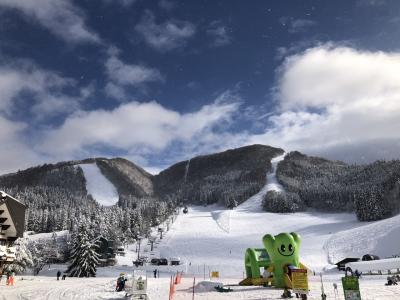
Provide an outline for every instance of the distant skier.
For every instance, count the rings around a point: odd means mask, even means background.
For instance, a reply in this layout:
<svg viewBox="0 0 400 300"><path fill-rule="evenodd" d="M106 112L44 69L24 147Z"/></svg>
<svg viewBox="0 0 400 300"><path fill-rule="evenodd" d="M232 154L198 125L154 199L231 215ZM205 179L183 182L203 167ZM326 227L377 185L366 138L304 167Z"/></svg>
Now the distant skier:
<svg viewBox="0 0 400 300"><path fill-rule="evenodd" d="M398 285L396 276L388 276L387 279L387 283L384 285L389 286L394 285Z"/></svg>
<svg viewBox="0 0 400 300"><path fill-rule="evenodd" d="M121 273L117 280L116 291L119 292L124 290L125 288L125 283L127 280L124 275L124 273Z"/></svg>
<svg viewBox="0 0 400 300"><path fill-rule="evenodd" d="M157 270L156 268L153 272L154 276L154 278L157 278Z"/></svg>
<svg viewBox="0 0 400 300"><path fill-rule="evenodd" d="M58 281L61 275L61 271L59 269L57 272L57 279Z"/></svg>
<svg viewBox="0 0 400 300"><path fill-rule="evenodd" d="M13 271L9 271L7 274L7 285L14 286L14 273Z"/></svg>

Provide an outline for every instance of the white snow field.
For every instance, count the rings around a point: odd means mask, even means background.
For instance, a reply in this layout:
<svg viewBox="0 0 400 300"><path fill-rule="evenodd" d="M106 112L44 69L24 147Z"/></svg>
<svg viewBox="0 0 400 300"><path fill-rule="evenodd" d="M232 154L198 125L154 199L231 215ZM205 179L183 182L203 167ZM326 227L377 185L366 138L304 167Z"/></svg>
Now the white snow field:
<svg viewBox="0 0 400 300"><path fill-rule="evenodd" d="M335 233L328 241L325 246L330 261L335 262L345 257L360 257L365 254L375 254L383 258L395 255L400 255L400 214L394 217L380 221L359 223L359 226L350 229Z"/></svg>
<svg viewBox="0 0 400 300"><path fill-rule="evenodd" d="M78 165L82 168L86 181L86 187L89 194L91 194L94 199L101 205L106 206L110 206L116 204L118 201L118 194L116 189L114 185L103 175L98 167L95 163L90 164L82 164Z"/></svg>

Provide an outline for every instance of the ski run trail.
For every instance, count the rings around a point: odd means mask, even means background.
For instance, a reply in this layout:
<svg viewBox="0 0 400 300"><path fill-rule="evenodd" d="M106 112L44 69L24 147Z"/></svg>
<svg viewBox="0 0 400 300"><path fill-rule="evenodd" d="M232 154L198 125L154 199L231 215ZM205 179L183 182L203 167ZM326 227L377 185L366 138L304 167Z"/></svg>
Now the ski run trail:
<svg viewBox="0 0 400 300"><path fill-rule="evenodd" d="M138 267L148 271L148 294L151 300L167 300L170 275L179 270L184 272L182 284L178 285L174 299L192 299L192 290L193 278L196 278L195 299L211 300L228 299L280 299L281 291L266 289L259 287L245 287L235 288L233 293L217 293L210 284L209 275L211 271L218 271L221 275L219 281L225 284L236 284L244 277L244 254L248 247L262 247L262 237L268 233L276 235L282 232L298 232L301 236L300 260L312 270L316 272L317 276L310 276L310 292L309 299L321 299L320 272L324 274L324 286L328 299L344 299L340 279L343 274L338 272L332 264L346 257L359 257L367 253L379 255L383 258L400 254L400 215L392 218L374 222L359 222L353 213L324 213L312 211L282 214L269 213L262 211L261 204L264 196L269 190L284 191L275 178L276 165L284 156L280 156L272 160L273 171L267 175L267 183L261 191L233 210L226 209L217 205L189 207L188 214L180 213L168 229L165 223L161 226L164 230L163 239L157 238L152 252L147 240L142 241L140 256L169 258L180 257L182 264L178 266L153 266ZM136 244L128 245L125 257L118 256L117 266L98 269L97 278L68 278L64 281L56 281L55 275L58 269L65 270L66 265L54 266L41 272L41 276L31 276L17 277L16 286L6 288L4 281L0 282L0 300L27 299L31 300L48 299L126 299L123 293L114 292L115 280L121 271L131 275L135 269L131 262L137 258ZM380 276L364 276L360 281L362 300L400 300L400 286L384 286L387 274ZM160 271L160 278L150 278L154 269ZM338 285L339 297L334 295L333 282ZM153 235L158 235L157 228L153 228Z"/></svg>
<svg viewBox="0 0 400 300"><path fill-rule="evenodd" d="M90 164L82 164L78 165L82 168L86 181L86 187L89 195L90 193L94 199L101 205L105 206L109 206L113 205L117 203L119 198L118 193L115 187L101 172L95 162Z"/></svg>

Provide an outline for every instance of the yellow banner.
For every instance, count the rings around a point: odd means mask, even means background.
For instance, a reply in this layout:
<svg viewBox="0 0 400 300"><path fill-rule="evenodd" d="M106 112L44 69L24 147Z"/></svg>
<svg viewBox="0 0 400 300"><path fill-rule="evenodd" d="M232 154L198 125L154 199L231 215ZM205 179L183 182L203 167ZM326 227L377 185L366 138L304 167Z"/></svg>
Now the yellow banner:
<svg viewBox="0 0 400 300"><path fill-rule="evenodd" d="M291 270L292 285L293 291L293 292L303 294L307 294L308 292L308 281L307 270L301 269L293 269L295 270Z"/></svg>
<svg viewBox="0 0 400 300"><path fill-rule="evenodd" d="M211 273L211 277L214 278L219 278L219 272L217 271L212 271Z"/></svg>

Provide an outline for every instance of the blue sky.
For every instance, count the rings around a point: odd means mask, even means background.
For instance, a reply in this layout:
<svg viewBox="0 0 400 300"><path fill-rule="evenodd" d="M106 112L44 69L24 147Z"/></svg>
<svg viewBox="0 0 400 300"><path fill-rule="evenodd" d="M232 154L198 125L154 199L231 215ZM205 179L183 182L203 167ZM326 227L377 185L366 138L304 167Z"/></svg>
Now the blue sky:
<svg viewBox="0 0 400 300"><path fill-rule="evenodd" d="M203 1L87 0L0 0L0 149L0 171L4 173L40 163L99 156L123 156L154 172L176 162L197 155L255 143L260 143L351 162L366 162L378 159L398 158L399 149L400 109L400 52L400 2L393 0L322 1L212 0Z"/></svg>

